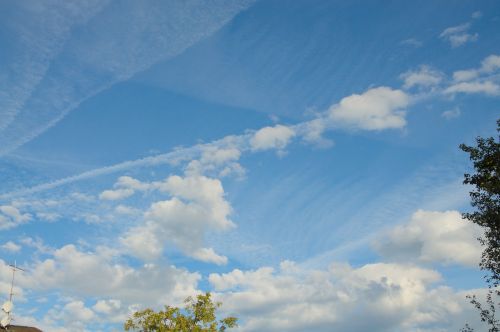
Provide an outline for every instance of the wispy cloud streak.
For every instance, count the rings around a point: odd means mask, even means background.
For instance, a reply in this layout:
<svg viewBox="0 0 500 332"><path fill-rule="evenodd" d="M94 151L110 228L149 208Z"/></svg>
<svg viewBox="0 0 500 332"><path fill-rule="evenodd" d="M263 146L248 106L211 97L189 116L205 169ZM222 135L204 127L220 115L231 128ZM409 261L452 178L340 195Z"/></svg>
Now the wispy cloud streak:
<svg viewBox="0 0 500 332"><path fill-rule="evenodd" d="M117 83L123 81L161 61L167 60L179 54L200 40L212 34L226 24L237 14L252 4L253 0L230 1L223 0L201 1L150 1L146 3L131 1L117 3L113 2L91 20L83 28L73 32L77 36L68 40L56 58L50 62L50 71L46 73L42 70L31 81L39 81L35 90L25 95L26 101L12 100L10 121L4 123L4 129L0 134L0 156L10 152L39 135L53 126L87 99ZM23 49L28 55L35 50Z"/></svg>
<svg viewBox="0 0 500 332"><path fill-rule="evenodd" d="M84 172L80 174L21 190L0 195L0 200L5 200L48 190L74 182L129 169L162 164L174 164L184 161L191 161L202 160L208 149L236 149L240 152L256 152L261 150L274 149L280 154L284 153L286 148L295 138L311 144L325 145L326 140L322 135L327 130L343 128L352 129L350 125L346 126L342 120L335 117L335 111L346 106L346 100L349 107L354 107L355 112L351 116L350 121L355 121L359 130L381 130L405 127L405 112L400 110L408 104L409 96L400 90L393 90L387 87L381 87L368 90L360 95L356 94L343 98L339 104L335 104L312 120L298 123L294 125L286 126L279 124L273 127L266 127L259 130L249 130L243 134L228 136L210 143L196 145L192 147L178 149L172 152L121 163ZM187 167L187 172L207 167L197 167L191 162ZM401 102L393 102L394 95L405 100ZM394 115L399 119L396 127L393 122ZM372 99L377 102L372 105L366 102ZM256 149L256 142L260 142L259 149ZM231 173L235 170L227 170Z"/></svg>
<svg viewBox="0 0 500 332"><path fill-rule="evenodd" d="M109 1L95 1L91 0L74 3L58 3L51 1L42 4L31 1L16 2L10 16L2 23L7 32L16 38L7 42L7 61L11 62L9 66L3 66L0 70L0 131L4 130L13 122L27 100L31 95L46 74L51 62L62 49L65 43L70 36L72 29L76 26L83 24L105 7Z"/></svg>

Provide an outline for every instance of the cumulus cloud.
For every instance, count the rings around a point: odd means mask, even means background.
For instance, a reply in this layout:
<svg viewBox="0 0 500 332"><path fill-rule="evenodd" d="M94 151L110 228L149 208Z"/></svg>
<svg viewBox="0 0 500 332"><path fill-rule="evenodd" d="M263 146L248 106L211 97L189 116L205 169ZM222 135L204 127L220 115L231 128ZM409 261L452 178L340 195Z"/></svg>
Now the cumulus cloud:
<svg viewBox="0 0 500 332"><path fill-rule="evenodd" d="M126 307L122 305L121 301L112 299L98 300L92 307L85 303L91 301L70 297L60 297L55 305L51 308L41 318L38 311L38 318L16 314L16 321L19 325L36 326L44 331L59 332L77 332L100 331L110 331L110 327L109 323L117 323L121 326L131 313L132 306ZM117 331L115 328L111 331Z"/></svg>
<svg viewBox="0 0 500 332"><path fill-rule="evenodd" d="M238 162L242 153L241 150L241 142L237 141L235 136L228 136L217 144L208 144L203 147L201 152L201 156L197 159L190 161L186 168L186 173L190 175L208 175L212 174L221 177L225 177L231 175L241 178L245 175L245 170Z"/></svg>
<svg viewBox="0 0 500 332"><path fill-rule="evenodd" d="M208 146L204 150L201 157L201 162L208 164L213 164L218 165L226 163L229 161L234 161L239 159L241 155L240 150L235 147L227 148L219 148L215 146Z"/></svg>
<svg viewBox="0 0 500 332"><path fill-rule="evenodd" d="M346 264L335 264L325 270L307 270L288 262L284 262L278 271L268 266L249 271L234 270L228 273L209 275L209 282L217 291L216 295L224 304L223 309L246 319L240 331L413 331L418 331L432 325L443 330L458 329L462 324L465 312L475 314L465 299L465 295L435 284L440 280L440 275L435 271L405 264L368 264L356 269Z"/></svg>
<svg viewBox="0 0 500 332"><path fill-rule="evenodd" d="M186 173L190 175L206 175L217 176L221 177L233 174L242 177L245 172L244 168L237 162L243 153L256 152L271 149L277 149L281 154L295 136L299 136L307 143L311 143L324 147L332 146L333 142L323 137L323 133L336 127L344 127L368 130L380 130L405 127L406 123L404 108L408 106L410 101L410 96L403 91L386 87L380 87L371 89L360 95L355 94L342 99L340 103L332 106L326 111L321 113L314 119L291 126L279 125L272 127L264 127L254 133L247 133L239 135L231 135L207 144L200 144L185 148L180 148L170 152L144 158L122 162L111 166L95 169L76 175L45 183L21 190L0 194L0 199L6 200L12 198L46 191L80 181L107 174L115 173L138 168L165 164L174 165L187 162ZM126 193L147 190L147 185L130 177L124 177L118 180L113 190L103 196L112 198L121 196L115 192Z"/></svg>
<svg viewBox="0 0 500 332"><path fill-rule="evenodd" d="M319 117L312 120L304 122L295 126L295 130L299 136L301 136L302 140L308 144L312 144L318 147L323 148L327 148L333 146L334 142L331 140L323 137L323 135L330 125L330 121L328 117Z"/></svg>
<svg viewBox="0 0 500 332"><path fill-rule="evenodd" d="M0 259L0 292L3 294L9 294L11 290L12 270L11 266L6 262ZM17 282L14 286L13 293L16 294L16 299L19 301L25 301L24 292L25 294L24 290ZM17 279L17 274L16 277Z"/></svg>
<svg viewBox="0 0 500 332"><path fill-rule="evenodd" d="M361 95L356 94L343 98L339 103L330 107L329 112L330 117L335 126L367 130L380 130L392 128L403 128L406 124L405 113L404 109L410 104L410 97L404 92L400 90L395 90L388 87L378 87L368 90Z"/></svg>
<svg viewBox="0 0 500 332"><path fill-rule="evenodd" d="M109 322L122 324L137 309L137 305L128 305L119 300L115 299L99 299L91 308L99 317L101 321L105 323L110 323Z"/></svg>
<svg viewBox="0 0 500 332"><path fill-rule="evenodd" d="M118 312L122 308L122 304L120 300L112 299L108 299L106 300L98 300L94 305L92 308L95 312L106 314L108 316L109 316Z"/></svg>
<svg viewBox="0 0 500 332"><path fill-rule="evenodd" d="M144 191L149 189L149 185L129 176L120 176L114 186L118 188L131 189L129 190L140 191Z"/></svg>
<svg viewBox="0 0 500 332"><path fill-rule="evenodd" d="M90 309L86 307L82 301L72 301L66 304L65 304L61 311L53 318L64 321L66 326L68 326L76 323L74 322L83 323L90 322L96 318L95 313Z"/></svg>
<svg viewBox="0 0 500 332"><path fill-rule="evenodd" d="M15 253L20 251L22 247L14 242L10 241L9 241L0 246L2 249L9 252Z"/></svg>
<svg viewBox="0 0 500 332"><path fill-rule="evenodd" d="M440 34L440 38L449 42L452 47L455 48L463 45L469 42L477 41L479 35L476 33L472 33L474 34L468 32L471 26L471 23L465 23L460 25L452 27L447 28Z"/></svg>
<svg viewBox="0 0 500 332"><path fill-rule="evenodd" d="M480 71L486 73L491 73L500 69L500 56L498 55L491 55L487 57L482 61Z"/></svg>
<svg viewBox="0 0 500 332"><path fill-rule="evenodd" d="M482 60L480 67L475 69L461 70L455 71L453 74L453 78L455 82L471 81L484 75L493 74L500 69L500 55L490 55Z"/></svg>
<svg viewBox="0 0 500 332"><path fill-rule="evenodd" d="M19 242L25 246L35 249L37 253L42 254L49 254L51 255L54 251L54 249L44 244L44 243L40 238L36 238L26 237L19 240Z"/></svg>
<svg viewBox="0 0 500 332"><path fill-rule="evenodd" d="M400 78L404 80L404 87L408 89L414 87L431 87L437 85L442 81L443 77L442 73L425 65L423 65L418 68L418 70L406 72L400 75Z"/></svg>
<svg viewBox="0 0 500 332"><path fill-rule="evenodd" d="M147 191L151 186L147 183L142 182L136 179L129 176L120 176L114 186L115 189L107 190L103 191L98 197L102 200L120 200L131 196L137 191Z"/></svg>
<svg viewBox="0 0 500 332"><path fill-rule="evenodd" d="M479 265L482 249L477 239L482 235L480 228L468 221L462 219L461 214L457 211L440 212L419 210L413 214L408 224L400 225L391 230L375 243L376 250L384 257L398 261L435 262L445 264L456 264L474 267Z"/></svg>
<svg viewBox="0 0 500 332"><path fill-rule="evenodd" d="M28 273L20 274L18 280L20 286L38 290L58 290L63 292L67 295L92 297L109 298L119 300L125 303L157 306L166 303L179 303L183 298L196 292L197 283L200 278L199 274L190 272L171 266L164 267L153 264L149 264L135 268L120 262L118 253L114 250L104 247L99 247L94 251L84 251L71 244L55 250L49 258L36 262L28 268Z"/></svg>
<svg viewBox="0 0 500 332"><path fill-rule="evenodd" d="M266 127L262 128L256 132L250 140L250 143L252 150L267 150L272 149L283 150L289 143L291 139L295 136L295 132L292 128L282 125L277 125L273 127Z"/></svg>
<svg viewBox="0 0 500 332"><path fill-rule="evenodd" d="M135 193L132 189L121 188L123 189L110 190L106 190L102 192L98 197L102 200L120 200L129 197Z"/></svg>
<svg viewBox="0 0 500 332"><path fill-rule="evenodd" d="M219 255L211 248L201 248L194 250L192 253L192 257L201 261L214 263L215 264L219 265L223 265L227 264L228 260L227 257Z"/></svg>
<svg viewBox="0 0 500 332"><path fill-rule="evenodd" d="M124 215L130 215L128 216L138 215L140 212L140 210L129 206L123 205L119 204L121 205L116 206L114 210L117 214Z"/></svg>
<svg viewBox="0 0 500 332"><path fill-rule="evenodd" d="M457 82L468 81L472 80L478 77L479 76L479 72L476 70L458 70L460 71L455 71L453 74L453 80Z"/></svg>
<svg viewBox="0 0 500 332"><path fill-rule="evenodd" d="M23 213L16 207L12 205L2 205L0 208L0 229L8 229L16 227L21 224L25 223L31 220L32 216L28 213Z"/></svg>
<svg viewBox="0 0 500 332"><path fill-rule="evenodd" d="M200 274L190 272L181 268L151 264L140 266L126 264L120 251L111 248L99 246L91 250L84 250L73 244L69 244L49 252L45 252L45 258L23 263L26 272L17 274L15 287L16 301L25 301L24 293L28 290L31 295L47 293L60 295L55 304L42 317L35 320L18 312L16 316L16 322L37 322L31 325L40 327L47 331L58 331L62 332L110 330L109 323L115 322L121 325L130 313L145 307L160 308L167 304L179 306L187 296L198 294L198 283L201 278ZM12 274L10 267L5 262L0 260L0 292L9 293ZM48 302L39 308L47 309Z"/></svg>
<svg viewBox="0 0 500 332"><path fill-rule="evenodd" d="M450 86L444 90L444 93L447 94L464 93L469 94L482 93L488 95L495 96L500 95L500 85L496 83L489 81L485 81L483 82L461 82Z"/></svg>
<svg viewBox="0 0 500 332"><path fill-rule="evenodd" d="M453 83L444 90L444 94L454 94L458 93L475 94L479 93L494 96L500 95L500 85L498 79L498 71L500 68L500 56L492 54L482 60L481 64L478 68L474 68L465 70L458 70L453 73Z"/></svg>
<svg viewBox="0 0 500 332"><path fill-rule="evenodd" d="M171 199L154 202L144 214L144 223L130 229L122 239L122 243L129 248L131 253L145 260L155 260L161 255L165 243L173 244L186 254L196 259L217 264L223 264L227 263L227 258L216 254L212 248L203 248L204 237L207 232L214 231L223 231L233 228L234 224L229 218L231 207L224 197L224 190L220 180L201 176L170 176L165 181L153 183L154 188L170 195Z"/></svg>
<svg viewBox="0 0 500 332"><path fill-rule="evenodd" d="M142 182L136 179L129 176L120 176L114 185L114 189L105 190L99 194L99 199L104 200L108 200L112 201L125 199L135 194L136 191L144 191L149 189L150 185Z"/></svg>

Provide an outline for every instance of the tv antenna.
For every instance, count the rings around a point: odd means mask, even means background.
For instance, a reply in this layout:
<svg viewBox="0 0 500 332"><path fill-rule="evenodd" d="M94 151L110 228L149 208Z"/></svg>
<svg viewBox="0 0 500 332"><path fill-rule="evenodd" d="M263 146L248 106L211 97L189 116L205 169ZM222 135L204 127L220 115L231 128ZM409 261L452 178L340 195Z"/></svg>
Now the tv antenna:
<svg viewBox="0 0 500 332"><path fill-rule="evenodd" d="M11 316L13 308L13 304L12 299L14 294L13 289L14 291L14 287L15 273L18 271L23 271L24 273L24 270L18 267L15 261L14 264L15 265L9 264L9 266L12 270L12 274L11 285L9 296L9 300L4 303L1 308L2 310L6 315L0 320L0 324L3 328L7 328L10 324L12 320L12 316Z"/></svg>

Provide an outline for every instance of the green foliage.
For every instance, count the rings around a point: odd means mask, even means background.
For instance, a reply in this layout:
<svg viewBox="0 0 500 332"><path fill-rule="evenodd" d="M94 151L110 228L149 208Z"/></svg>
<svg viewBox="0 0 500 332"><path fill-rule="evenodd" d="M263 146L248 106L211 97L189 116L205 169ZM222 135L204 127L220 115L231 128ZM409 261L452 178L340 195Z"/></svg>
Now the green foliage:
<svg viewBox="0 0 500 332"><path fill-rule="evenodd" d="M475 174L464 174L464 184L472 185L475 189L470 192L471 204L475 209L472 213L464 213L463 217L482 227L485 235L479 239L484 248L480 264L481 269L487 272L486 279L489 290L486 299L486 304L482 304L474 295L468 297L473 305L478 309L482 321L488 325L490 332L500 332L500 321L495 317L496 309L500 304L495 298L500 297L500 171L500 136L496 140L492 137L486 138L476 137L477 146L460 145L461 149L469 154L475 170ZM500 120L497 120L497 132L500 134ZM461 331L473 331L468 325Z"/></svg>
<svg viewBox="0 0 500 332"><path fill-rule="evenodd" d="M472 161L476 172L473 174L465 174L464 184L474 185L475 189L470 192L471 204L476 210L471 213L463 213L464 217L483 227L485 232L484 237L479 240L485 248L482 257L481 264L481 268L485 270L490 274L488 279L494 286L498 286L500 282L500 138L495 141L494 137L485 138L477 137L477 147L473 147L462 144L459 148L468 153ZM496 122L498 126L497 130L500 134L500 119Z"/></svg>
<svg viewBox="0 0 500 332"><path fill-rule="evenodd" d="M176 307L165 306L165 309L157 312L151 309L147 309L136 312L125 322L124 327L125 331L158 332L222 332L229 328L237 327L237 318L233 317L227 317L217 321L216 314L216 310L221 306L221 302L212 302L211 295L208 291L207 293L198 295L195 299L189 296L185 301L185 309L182 310Z"/></svg>

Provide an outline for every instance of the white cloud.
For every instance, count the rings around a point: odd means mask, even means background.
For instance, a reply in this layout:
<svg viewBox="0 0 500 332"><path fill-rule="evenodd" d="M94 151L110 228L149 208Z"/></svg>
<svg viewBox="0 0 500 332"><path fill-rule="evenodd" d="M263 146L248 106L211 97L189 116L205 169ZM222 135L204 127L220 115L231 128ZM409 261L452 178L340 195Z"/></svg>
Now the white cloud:
<svg viewBox="0 0 500 332"><path fill-rule="evenodd" d="M332 145L331 141L320 136L326 131L342 125L354 128L370 130L379 130L404 127L406 123L405 112L399 109L408 106L410 97L400 90L394 90L384 87L367 90L363 95L352 95L341 100L345 102L365 99L368 102L375 101L375 107L365 103L365 110L354 109L352 114L338 114L335 110L333 118L339 118L338 123L332 124L332 110L341 104L334 105L315 119L290 126L279 125L262 128L253 134L231 135L204 145L200 144L185 148L180 148L168 153L127 161L110 166L91 170L80 174L45 183L21 190L0 194L0 199L6 200L12 198L46 191L72 183L104 175L143 167L163 165L163 164L176 165L182 162L188 162L187 173L191 175L200 175L209 170L217 170L220 177L230 174L243 175L245 171L241 165L236 162L237 150L242 154L249 151L258 151L275 148L280 153L290 142L293 137L300 135L305 142L317 144L325 148ZM115 184L117 189L146 190L139 181L126 177ZM213 157L209 155L211 149L224 150ZM213 162L223 160L227 163L215 167ZM203 164L209 161L213 163Z"/></svg>
<svg viewBox="0 0 500 332"><path fill-rule="evenodd" d="M59 294L59 302L65 302L61 305L57 304L44 315L35 325L49 331L84 331L109 330L109 322L122 324L132 312L146 307L159 308L166 304L180 306L184 298L198 293L197 285L201 277L198 273L194 273L172 266L163 266L152 264L140 266L130 266L124 263L119 251L106 247L98 247L91 251L85 251L72 244L51 251L44 260L36 260L30 264L24 263L25 272L16 275L16 285L14 289L17 301L25 301L24 290L29 289L30 294L39 293ZM10 289L11 271L4 261L0 261L0 291L7 293ZM16 318L18 322L35 322L29 317L23 316L18 312ZM91 301L96 301L93 306L85 305ZM105 327L97 329L95 324Z"/></svg>
<svg viewBox="0 0 500 332"><path fill-rule="evenodd" d="M491 55L482 60L480 67L476 69L460 70L453 72L453 78L455 82L471 81L482 76L495 73L500 67L500 55Z"/></svg>
<svg viewBox="0 0 500 332"><path fill-rule="evenodd" d="M302 137L303 141L309 144L313 144L321 148L327 148L333 146L334 142L333 141L323 137L324 132L328 129L329 123L328 118L318 117L318 118L296 125L295 129L298 135Z"/></svg>
<svg viewBox="0 0 500 332"><path fill-rule="evenodd" d="M224 274L210 274L209 281L217 291L216 298L223 302L223 311L245 318L240 330L245 332L258 331L421 331L432 325L443 330L459 329L465 321L467 315L476 315L462 293L456 293L449 288L433 285L440 280L440 275L435 271L405 264L368 264L356 269L346 264L335 264L325 270L307 270L286 261L277 271L269 267L264 267L250 271L235 270Z"/></svg>
<svg viewBox="0 0 500 332"><path fill-rule="evenodd" d="M111 299L109 300L98 300L94 306L92 307L94 311L108 315L118 311L121 307L122 306L121 301L115 299Z"/></svg>
<svg viewBox="0 0 500 332"><path fill-rule="evenodd" d="M52 317L53 310L50 314L44 316L42 319L33 317L32 316L16 315L16 324L24 326L35 326L43 331L60 332L84 332L82 326L77 327L73 326L69 327L55 326L59 324L65 324L59 321L54 321ZM56 313L60 311L60 307L58 305Z"/></svg>
<svg viewBox="0 0 500 332"><path fill-rule="evenodd" d="M462 82L454 84L446 88L444 91L445 94L466 93L467 94L483 93L484 94L494 96L500 95L500 85L491 81L485 81L481 82L475 81L477 82Z"/></svg>
<svg viewBox="0 0 500 332"><path fill-rule="evenodd" d="M292 128L282 125L277 125L273 127L266 127L262 128L256 132L250 140L251 149L256 151L273 149L282 150L288 145L291 139L295 136L295 132Z"/></svg>
<svg viewBox="0 0 500 332"><path fill-rule="evenodd" d="M74 192L70 194L70 198L72 198L78 201L91 202L95 201L95 197L91 195L78 192Z"/></svg>
<svg viewBox="0 0 500 332"><path fill-rule="evenodd" d="M229 218L231 207L224 197L224 190L221 183L218 179L214 179L203 176L170 176L165 181L153 183L154 188L173 196L169 200L154 202L144 216L144 223L129 229L121 241L129 249L131 253L145 260L155 260L161 255L165 243L172 243L186 254L196 259L219 264L227 263L227 258L216 254L212 248L203 248L204 237L207 232L227 230L235 226Z"/></svg>
<svg viewBox="0 0 500 332"><path fill-rule="evenodd" d="M92 310L100 316L100 320L106 323L110 322L123 324L130 315L137 310L137 305L124 305L121 300L113 299L100 299L92 306Z"/></svg>
<svg viewBox="0 0 500 332"><path fill-rule="evenodd" d="M119 214L122 215L127 215L131 216L136 215L140 213L140 210L129 206L123 205L119 205L115 207L114 211Z"/></svg>
<svg viewBox="0 0 500 332"><path fill-rule="evenodd" d="M446 264L457 264L474 267L479 265L482 249L477 239L481 234L481 228L462 218L460 213L456 211L437 212L419 210L413 214L412 218L407 224L398 226L393 229L375 243L375 249L386 258L404 261L435 262Z"/></svg>
<svg viewBox="0 0 500 332"><path fill-rule="evenodd" d="M102 192L98 197L102 200L120 200L129 197L134 194L134 190L126 188L121 188L123 189L110 190L106 190Z"/></svg>
<svg viewBox="0 0 500 332"><path fill-rule="evenodd" d="M117 332L118 330L109 326L110 323L118 323L120 326L138 307L134 305L130 306L124 306L121 301L113 299L105 299L97 300L93 306L87 305L85 299L80 299L73 297L60 296L56 304L46 312L46 314L36 319L29 316L16 315L16 321L18 325L35 326L45 331L58 332L77 332L100 331L112 331Z"/></svg>
<svg viewBox="0 0 500 332"><path fill-rule="evenodd" d="M118 188L134 190L135 191L145 191L149 189L149 185L129 176L120 176L114 186Z"/></svg>
<svg viewBox="0 0 500 332"><path fill-rule="evenodd" d="M418 70L414 71L409 71L404 73L400 75L400 78L404 80L404 87L408 89L416 86L427 87L431 87L437 85L441 82L443 78L443 74L440 72L431 68L430 66L422 65Z"/></svg>
<svg viewBox="0 0 500 332"><path fill-rule="evenodd" d="M11 290L12 270L11 266L6 262L0 259L0 294L9 294ZM24 294L24 290L17 282L14 285L13 293L16 294L16 300L21 302L25 300ZM15 276L17 280L17 278L18 274Z"/></svg>
<svg viewBox="0 0 500 332"><path fill-rule="evenodd" d="M481 18L483 14L482 13L481 11L476 11L474 12L473 12L471 16L473 19L477 19Z"/></svg>
<svg viewBox="0 0 500 332"><path fill-rule="evenodd" d="M207 144L202 149L200 158L191 161L186 167L186 174L191 175L216 175L220 177L224 177L234 175L241 179L245 174L245 170L238 162L242 152L241 153L240 147L241 143L237 136L228 136L216 144Z"/></svg>
<svg viewBox="0 0 500 332"><path fill-rule="evenodd" d="M500 67L500 56L498 55L491 55L487 57L482 61L480 71L484 73L491 73L497 71Z"/></svg>
<svg viewBox="0 0 500 332"><path fill-rule="evenodd" d="M447 37L451 35L462 33L466 31L470 28L470 23L465 23L457 26L451 27L446 28L440 35L440 37Z"/></svg>
<svg viewBox="0 0 500 332"><path fill-rule="evenodd" d="M95 251L85 252L79 249L74 245L67 245L54 251L49 258L39 261L28 267L27 272L19 275L18 280L20 286L38 290L58 290L67 295L106 298L110 298L129 304L139 304L143 306L156 306L168 303L179 303L187 296L195 293L201 275L171 266L166 267L150 264L135 268L120 262L117 251L104 247L97 247Z"/></svg>
<svg viewBox="0 0 500 332"><path fill-rule="evenodd" d="M455 71L453 74L453 83L444 90L444 94L454 94L458 93L475 94L479 93L491 96L496 96L500 95L500 85L498 79L498 71L500 68L500 56L492 54L483 59L479 68Z"/></svg>
<svg viewBox="0 0 500 332"><path fill-rule="evenodd" d="M229 163L223 168L221 170L218 175L220 177L226 177L231 175L235 175L238 179L243 179L246 173L246 169L238 163Z"/></svg>
<svg viewBox="0 0 500 332"><path fill-rule="evenodd" d="M470 23L466 23L456 26L447 28L439 35L442 37L446 37L455 34L462 33L466 31L470 28Z"/></svg>
<svg viewBox="0 0 500 332"><path fill-rule="evenodd" d="M450 120L456 118L457 118L461 115L461 111L457 106L456 108L449 110L445 111L441 114L445 119Z"/></svg>
<svg viewBox="0 0 500 332"><path fill-rule="evenodd" d="M10 252L15 253L20 251L22 247L19 245L11 241L9 241L0 246L2 249Z"/></svg>
<svg viewBox="0 0 500 332"><path fill-rule="evenodd" d="M208 146L203 152L200 161L205 164L212 164L219 165L224 164L230 161L235 161L239 159L241 155L240 150L234 147L226 148L219 148L215 146Z"/></svg>
<svg viewBox="0 0 500 332"><path fill-rule="evenodd" d="M448 36L449 41L453 48L454 47L458 47L467 43L477 41L479 35L477 33L473 34L465 33L460 34L452 35Z"/></svg>
<svg viewBox="0 0 500 332"><path fill-rule="evenodd" d="M453 78L455 82L469 81L474 79L478 77L479 73L477 70L458 70L460 71L455 71L453 74Z"/></svg>
<svg viewBox="0 0 500 332"><path fill-rule="evenodd" d="M30 237L24 237L26 238L22 238L19 242L26 246L33 248L38 252L36 253L47 254L53 254L54 250L50 247L44 244L42 240L40 238L36 238L34 239Z"/></svg>
<svg viewBox="0 0 500 332"><path fill-rule="evenodd" d="M12 39L27 42L18 45L20 53L12 58L25 60L8 63L6 67L8 75L1 75L6 77L15 76L20 88L8 89L21 100L9 98L6 111L9 118L4 125L0 119L0 155L4 155L36 137L56 124L83 101L119 82L123 81L161 61L177 56L188 48L219 30L239 13L253 4L252 0L235 1L217 1L213 3L182 1L173 6L167 2L144 3L131 1L119 5L112 3L106 7L106 1L91 1L84 5L59 3L41 4L33 7L48 8L47 15L38 13L27 13L14 7L13 15L26 18L26 24L15 30ZM84 24L102 8L101 12L92 19L91 24L85 25L78 38L72 38L71 29L75 23ZM129 18L125 21L113 19L116 15ZM55 56L63 45L65 51L59 56ZM22 69L21 75L12 75ZM11 82L0 82L10 86ZM89 69L95 75L88 75ZM23 67L29 68L25 74Z"/></svg>
<svg viewBox="0 0 500 332"><path fill-rule="evenodd" d="M98 197L102 200L119 200L130 197L137 191L146 191L152 188L149 183L145 183L138 180L129 176L120 176L117 180L113 187L116 189L107 190L103 191Z"/></svg>
<svg viewBox="0 0 500 332"><path fill-rule="evenodd" d="M335 126L367 130L379 130L393 128L403 128L406 124L404 107L405 108L410 104L410 97L404 92L400 90L394 90L388 87L379 87L368 90L361 95L355 94L344 98L338 103L329 108L330 117Z"/></svg>
<svg viewBox="0 0 500 332"><path fill-rule="evenodd" d="M414 38L411 38L401 41L401 44L404 45L412 46L413 47L418 48L423 46L423 42L420 41Z"/></svg>
<svg viewBox="0 0 500 332"><path fill-rule="evenodd" d="M19 209L12 205L2 205L0 208L0 229L8 229L19 226L19 225L27 222L31 220L32 216L28 213L22 213Z"/></svg>
<svg viewBox="0 0 500 332"><path fill-rule="evenodd" d="M447 28L440 34L440 38L448 41L454 49L455 48L461 46L469 42L477 41L479 35L477 33L473 34L467 32L470 29L471 25L470 23L465 23L460 25L452 27Z"/></svg>
<svg viewBox="0 0 500 332"><path fill-rule="evenodd" d="M9 20L5 22L10 34L17 37L7 42L6 46L14 53L10 62L3 65L0 71L0 132L16 121L18 115L23 105L29 98L47 73L51 62L58 54L69 37L73 28L85 22L106 6L107 1L83 1L72 5L38 4L36 6L18 3L13 3L12 16L23 17L24 21Z"/></svg>
<svg viewBox="0 0 500 332"><path fill-rule="evenodd" d="M150 261L158 259L163 252L164 242L171 239L162 240L156 232L158 227L155 222L149 221L142 225L131 228L126 233L121 239L122 244L126 247L131 254L145 261Z"/></svg>
<svg viewBox="0 0 500 332"><path fill-rule="evenodd" d="M75 321L84 322L89 322L95 319L95 315L93 311L85 306L85 304L81 301L73 301L68 303L63 307L60 318L67 323L71 323Z"/></svg>
<svg viewBox="0 0 500 332"><path fill-rule="evenodd" d="M83 220L85 223L90 224L97 224L102 222L103 220L99 215L91 213L83 213L76 217L75 220Z"/></svg>
<svg viewBox="0 0 500 332"><path fill-rule="evenodd" d="M192 253L193 258L200 260L200 261L209 262L219 265L223 265L227 264L228 261L227 257L216 254L215 251L211 248L199 248Z"/></svg>
<svg viewBox="0 0 500 332"><path fill-rule="evenodd" d="M57 213L53 212L38 212L37 211L36 216L38 219L50 222L52 222L56 221L61 218L61 215Z"/></svg>

